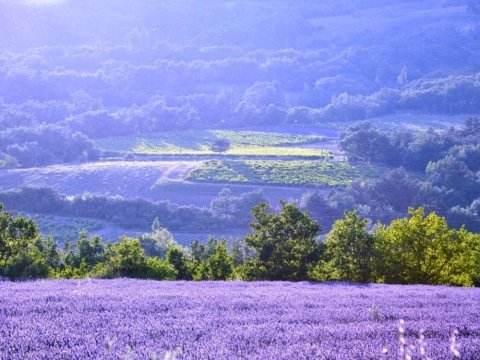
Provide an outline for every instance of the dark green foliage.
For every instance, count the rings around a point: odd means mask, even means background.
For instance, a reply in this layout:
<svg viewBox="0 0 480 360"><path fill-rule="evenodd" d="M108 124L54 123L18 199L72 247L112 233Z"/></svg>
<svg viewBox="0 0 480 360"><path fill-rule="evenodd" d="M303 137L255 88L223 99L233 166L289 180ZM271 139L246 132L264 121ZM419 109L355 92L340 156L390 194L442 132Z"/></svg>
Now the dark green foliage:
<svg viewBox="0 0 480 360"><path fill-rule="evenodd" d="M45 261L48 266L53 269L59 269L62 265L62 254L60 250L57 245L56 241L51 237L43 238L45 237L39 237L34 244L37 249L42 253L45 258Z"/></svg>
<svg viewBox="0 0 480 360"><path fill-rule="evenodd" d="M307 273L311 264L318 260L320 247L316 242L316 237L321 227L305 213L301 212L295 205L282 202L280 214L268 213L269 205L262 203L251 210L256 221L250 226L255 233L247 235L245 239L246 244L255 250L256 254L255 258L247 263L245 267L245 274L247 278L269 280L290 280L297 281L307 279Z"/></svg>
<svg viewBox="0 0 480 360"><path fill-rule="evenodd" d="M94 148L93 143L84 135L59 126L47 125L34 128L24 128L18 127L0 132L0 151L14 159L20 165L25 167L40 166L55 163L78 161L96 160L99 154Z"/></svg>
<svg viewBox="0 0 480 360"><path fill-rule="evenodd" d="M343 132L340 137L340 146L348 155L351 160L358 160L375 163L379 161L381 163L386 162L391 151L390 144L388 137L371 124L367 122L361 122L349 128L348 132Z"/></svg>
<svg viewBox="0 0 480 360"><path fill-rule="evenodd" d="M335 222L330 232L324 245L324 250L323 259L310 274L315 280L335 280L365 283L373 281L374 236L367 231L367 220L363 219L355 212L349 212L347 211L344 218Z"/></svg>
<svg viewBox="0 0 480 360"><path fill-rule="evenodd" d="M101 241L101 238L97 236L93 236L89 240L87 232L81 232L78 239L77 244L78 254L77 252L77 257L80 261L80 262L84 261L89 269L94 266L98 263L103 261L104 255L104 247Z"/></svg>
<svg viewBox="0 0 480 360"><path fill-rule="evenodd" d="M45 257L35 246L29 245L27 247L9 259L4 268L0 267L0 274L14 280L22 280L42 278L48 277L50 270Z"/></svg>
<svg viewBox="0 0 480 360"><path fill-rule="evenodd" d="M340 135L340 146L346 153L350 159L383 164L391 166L402 166L408 169L416 171L424 171L429 162L438 160L444 156L448 149L461 140L452 137L453 134L447 133L439 133L431 129L425 132L410 133L408 132L397 132L389 133L380 130L368 122L363 122L352 126Z"/></svg>
<svg viewBox="0 0 480 360"><path fill-rule="evenodd" d="M86 272L90 270L98 264L105 260L105 249L100 237L96 236L90 237L86 231L81 231L75 244L71 245L69 241L66 241L64 246L65 252L65 265L73 268L77 268L81 266L85 267Z"/></svg>
<svg viewBox="0 0 480 360"><path fill-rule="evenodd" d="M7 207L30 212L45 214L59 214L66 216L91 218L116 223L120 223L124 226L135 226L160 216L164 225L171 229L193 230L204 229L209 226L218 230L218 221L208 209L191 206L178 206L167 201L153 202L141 199L125 199L114 197L90 195L78 196L72 199L58 193L48 188L34 188L24 187L20 189L0 193L0 199Z"/></svg>
<svg viewBox="0 0 480 360"><path fill-rule="evenodd" d="M188 260L185 253L181 248L177 247L172 247L167 250L166 256L166 261L173 266L177 273L177 280L192 280L193 277L191 265Z"/></svg>
<svg viewBox="0 0 480 360"><path fill-rule="evenodd" d="M230 148L230 144L229 140L225 139L217 139L212 143L210 147L212 151L220 153L224 153L225 152Z"/></svg>
<svg viewBox="0 0 480 360"><path fill-rule="evenodd" d="M436 186L443 187L457 191L464 199L468 204L480 195L480 178L477 176L480 169L480 145L469 145L456 146L450 149L446 156L440 160L429 164L426 171L428 178L432 185Z"/></svg>
<svg viewBox="0 0 480 360"><path fill-rule="evenodd" d="M126 237L122 237L119 242L112 247L112 254L109 260L109 265L112 269L112 273L117 277L144 277L147 270L147 263L144 250L142 248L139 240Z"/></svg>

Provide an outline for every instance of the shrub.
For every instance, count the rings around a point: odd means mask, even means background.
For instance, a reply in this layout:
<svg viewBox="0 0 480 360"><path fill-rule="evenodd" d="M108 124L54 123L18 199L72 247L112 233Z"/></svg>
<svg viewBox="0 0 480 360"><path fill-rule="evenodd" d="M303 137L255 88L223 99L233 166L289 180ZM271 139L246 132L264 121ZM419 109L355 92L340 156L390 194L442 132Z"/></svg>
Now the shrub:
<svg viewBox="0 0 480 360"><path fill-rule="evenodd" d="M148 257L146 261L146 275L145 273L146 278L158 280L174 280L177 278L178 274L177 270L169 263L165 261L155 257Z"/></svg>

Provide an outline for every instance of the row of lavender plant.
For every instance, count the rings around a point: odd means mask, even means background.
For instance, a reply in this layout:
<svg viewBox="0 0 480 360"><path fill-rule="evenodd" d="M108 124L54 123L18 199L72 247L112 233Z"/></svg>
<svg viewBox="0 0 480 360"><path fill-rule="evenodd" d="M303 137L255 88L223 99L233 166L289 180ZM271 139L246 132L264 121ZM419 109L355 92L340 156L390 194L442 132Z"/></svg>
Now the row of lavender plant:
<svg viewBox="0 0 480 360"><path fill-rule="evenodd" d="M44 281L21 283L0 283L0 360L33 359L300 359L444 359L457 357L471 360L480 358L480 289L419 286L405 286L290 283L196 282L157 282L121 279L123 280Z"/></svg>

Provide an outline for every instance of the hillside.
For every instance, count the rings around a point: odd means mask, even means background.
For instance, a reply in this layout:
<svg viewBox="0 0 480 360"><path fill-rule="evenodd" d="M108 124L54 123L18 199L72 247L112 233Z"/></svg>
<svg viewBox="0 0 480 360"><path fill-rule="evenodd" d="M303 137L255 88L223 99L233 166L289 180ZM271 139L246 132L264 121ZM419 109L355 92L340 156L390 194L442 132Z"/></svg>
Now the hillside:
<svg viewBox="0 0 480 360"><path fill-rule="evenodd" d="M480 107L479 16L474 3L468 0L422 1L410 0L304 1L187 1L65 0L0 0L0 191L21 191L22 187L47 187L63 196L121 197L127 200L142 199L148 202L167 201L179 206L192 205L196 214L208 209L223 188L229 188L235 197L258 190L278 209L279 199L292 200L315 216L326 232L345 209L356 208L373 221L387 221L406 214L409 205L423 205L448 217L452 224L475 229L477 221L475 166L466 173L469 194L449 195L450 187L441 182L423 183L431 180L425 169L429 161L440 161L450 148L465 145L461 141L445 139L443 148L428 131L460 129L467 118L478 116ZM367 159L341 146L341 135L361 120L368 120L382 131L401 134L389 137L411 149L394 152L399 158L409 151L422 159L414 170L405 165L412 161L395 159L387 164ZM401 162L407 170L408 191L395 190L406 200L394 202L386 191L376 191L389 175ZM37 215L64 216L21 200L8 209ZM144 232L153 220L149 214L134 220ZM81 219L97 213L86 208L74 216ZM245 206L241 233L245 233L249 212ZM201 238L217 231L207 224ZM115 227L106 233L117 234L127 230ZM378 147L379 156L388 149ZM159 220L171 225L169 218Z"/></svg>

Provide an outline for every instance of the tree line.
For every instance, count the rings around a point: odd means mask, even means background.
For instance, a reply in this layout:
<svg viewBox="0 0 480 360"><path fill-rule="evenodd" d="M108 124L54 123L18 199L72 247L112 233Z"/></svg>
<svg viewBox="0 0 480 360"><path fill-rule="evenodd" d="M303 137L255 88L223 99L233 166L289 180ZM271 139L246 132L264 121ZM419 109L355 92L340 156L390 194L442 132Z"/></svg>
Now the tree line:
<svg viewBox="0 0 480 360"><path fill-rule="evenodd" d="M118 242L104 244L99 237L82 232L75 243L66 242L61 250L52 238L39 236L35 222L20 216L13 216L0 208L0 275L15 280L41 278L128 277L163 280L201 280L344 281L359 283L416 284L480 286L480 235L466 230L450 228L445 219L433 212L426 214L424 208L410 209L407 217L395 219L388 225L380 223L372 224L354 211L346 212L342 218L335 221L331 231L322 239L318 237L321 226L295 205L283 202L278 213L272 212L267 203L260 203L252 209L253 220L250 233L243 239L229 243L211 237L205 244L194 240L188 247L180 247L157 219L153 222L151 232L135 238L121 237Z"/></svg>
<svg viewBox="0 0 480 360"><path fill-rule="evenodd" d="M430 129L420 132L408 130L385 131L368 122L353 125L340 135L340 144L351 162L364 162L388 167L392 169L378 179L363 183L356 183L346 189L332 192L327 197L316 194L306 195L302 201L304 208L314 213L339 215L346 208L355 208L366 217L374 220L379 219L386 221L405 214L409 206L425 206L427 210L434 211L446 217L449 223L457 227L464 225L471 231L480 231L480 183L478 174L480 170L480 118L473 117L466 120L462 126L442 131Z"/></svg>

